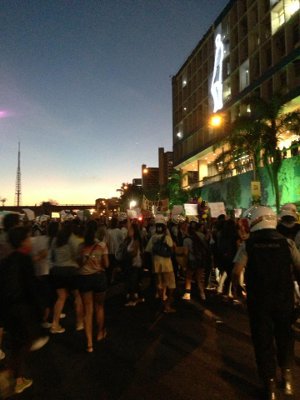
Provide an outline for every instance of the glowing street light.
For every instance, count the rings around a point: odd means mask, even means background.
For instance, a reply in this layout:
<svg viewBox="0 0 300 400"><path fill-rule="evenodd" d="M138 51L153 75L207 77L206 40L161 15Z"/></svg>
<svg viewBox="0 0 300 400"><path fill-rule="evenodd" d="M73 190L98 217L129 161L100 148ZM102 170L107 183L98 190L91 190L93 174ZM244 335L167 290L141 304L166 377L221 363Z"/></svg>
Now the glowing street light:
<svg viewBox="0 0 300 400"><path fill-rule="evenodd" d="M213 127L217 128L221 126L223 122L223 119L221 115L219 114L214 114L210 119L210 125Z"/></svg>
<svg viewBox="0 0 300 400"><path fill-rule="evenodd" d="M130 209L134 208L137 204L136 200L131 200L129 203L129 207Z"/></svg>

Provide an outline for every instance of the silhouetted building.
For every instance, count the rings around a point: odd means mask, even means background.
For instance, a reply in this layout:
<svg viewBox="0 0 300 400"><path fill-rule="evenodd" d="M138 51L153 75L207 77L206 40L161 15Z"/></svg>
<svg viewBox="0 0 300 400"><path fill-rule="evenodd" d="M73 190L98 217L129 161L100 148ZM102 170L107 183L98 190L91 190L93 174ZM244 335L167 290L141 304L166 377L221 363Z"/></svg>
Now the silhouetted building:
<svg viewBox="0 0 300 400"><path fill-rule="evenodd" d="M159 188L159 168L157 167L147 167L147 165L143 164L142 167L142 187L144 191L151 190L151 191Z"/></svg>
<svg viewBox="0 0 300 400"><path fill-rule="evenodd" d="M171 175L173 171L173 152L169 151L168 152L164 152L164 148L160 148L158 149L159 155L158 153L159 163L159 187L164 186L168 183L168 179Z"/></svg>

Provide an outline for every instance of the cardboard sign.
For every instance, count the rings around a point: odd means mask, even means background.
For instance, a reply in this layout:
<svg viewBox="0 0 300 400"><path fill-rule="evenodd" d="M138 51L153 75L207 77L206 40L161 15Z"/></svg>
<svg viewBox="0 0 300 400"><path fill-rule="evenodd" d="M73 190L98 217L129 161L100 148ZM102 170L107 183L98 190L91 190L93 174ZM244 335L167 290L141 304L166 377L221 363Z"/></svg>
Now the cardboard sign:
<svg viewBox="0 0 300 400"><path fill-rule="evenodd" d="M261 185L259 181L251 181L251 191L252 197L259 197L257 198L261 197Z"/></svg>
<svg viewBox="0 0 300 400"><path fill-rule="evenodd" d="M127 215L129 219L136 219L138 216L136 210L128 209L127 211Z"/></svg>
<svg viewBox="0 0 300 400"><path fill-rule="evenodd" d="M26 208L23 209L23 210L25 213L29 221L33 221L35 218L35 214L33 210Z"/></svg>
<svg viewBox="0 0 300 400"><path fill-rule="evenodd" d="M198 215L198 205L196 204L184 204L184 207L186 216L194 216Z"/></svg>
<svg viewBox="0 0 300 400"><path fill-rule="evenodd" d="M182 214L184 210L182 205L174 205L172 209L172 215L174 216Z"/></svg>
<svg viewBox="0 0 300 400"><path fill-rule="evenodd" d="M226 215L225 204L222 202L217 202L213 203L208 203L208 205L210 209L210 213L212 218L217 218L219 215L224 214Z"/></svg>

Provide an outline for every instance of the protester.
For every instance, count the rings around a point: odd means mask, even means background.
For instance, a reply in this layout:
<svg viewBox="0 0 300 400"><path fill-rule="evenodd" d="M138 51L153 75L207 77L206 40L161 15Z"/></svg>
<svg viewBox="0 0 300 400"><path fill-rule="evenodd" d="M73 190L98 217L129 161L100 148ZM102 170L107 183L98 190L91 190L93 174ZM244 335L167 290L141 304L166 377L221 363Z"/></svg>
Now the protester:
<svg viewBox="0 0 300 400"><path fill-rule="evenodd" d="M259 376L263 382L266 399L271 400L277 400L276 369L276 354L278 364L281 369L282 381L286 395L293 395L294 390L292 377L293 355L293 345L292 320L294 304L294 289L291 265L300 270L300 254L297 250L294 242L286 238L276 231L277 219L276 214L268 207L260 206L253 208L250 212L250 237L239 249L235 259L235 266L233 272L233 279L234 293L238 287L240 275L245 267L245 278L247 290L247 302L251 333ZM277 345L275 350L274 343Z"/></svg>
<svg viewBox="0 0 300 400"><path fill-rule="evenodd" d="M73 294L76 314L76 330L83 330L83 310L81 298L77 289L77 280L76 280L79 268L77 261L78 257L79 240L73 235L72 229L72 225L70 221L65 221L58 233L56 238L52 241L51 254L53 265L50 271L52 284L56 291L57 299L54 306L53 315L52 326L50 330L52 334L57 334L65 332L65 328L60 325L60 317L64 307L67 298L70 292Z"/></svg>
<svg viewBox="0 0 300 400"><path fill-rule="evenodd" d="M45 345L49 339L48 336L42 337L40 327L41 317L39 300L36 296L36 279L34 273L34 266L30 255L31 249L31 240L30 233L26 227L19 226L9 230L8 235L8 239L13 249L12 253L1 261L0 270L0 314L10 338L11 349L11 353L9 361L9 366L16 380L15 393L21 393L32 385L33 381L24 377L24 364L26 357L30 350L37 350Z"/></svg>
<svg viewBox="0 0 300 400"><path fill-rule="evenodd" d="M143 250L142 241L140 232L138 224L129 224L128 229L128 236L130 240L127 247L127 251L129 256L129 262L127 267L126 272L125 284L127 288L127 301L125 306L134 306L139 303L144 301L144 296L143 298L140 291L142 274L143 258L142 260Z"/></svg>
<svg viewBox="0 0 300 400"><path fill-rule="evenodd" d="M119 229L118 224L118 219L114 217L110 220L110 225L107 231L107 242L109 254L109 267L107 271L108 278L109 284L115 283L119 265L115 255L120 245L124 239L124 232Z"/></svg>
<svg viewBox="0 0 300 400"><path fill-rule="evenodd" d="M9 242L8 239L8 231L12 228L19 225L20 223L20 215L17 213L10 213L6 215L5 215L3 219L3 231L0 232L0 261L6 257L13 252L13 248ZM3 326L3 322L1 319L1 315L0 318L0 361L4 359L6 355L2 348L3 339L4 331Z"/></svg>
<svg viewBox="0 0 300 400"><path fill-rule="evenodd" d="M79 263L81 266L79 270L78 283L79 291L82 299L84 310L84 328L87 341L87 352L91 354L94 350L93 345L93 317L95 316L97 327L97 341L101 341L106 337L105 320L104 304L107 287L107 280L105 270L109 264L107 247L103 240L105 236L105 230L98 230L99 242L95 237L97 230L97 223L94 221L89 221L87 225L83 243L80 247L79 252Z"/></svg>
<svg viewBox="0 0 300 400"><path fill-rule="evenodd" d="M199 293L200 299L202 300L206 300L205 289L205 279L206 271L210 262L210 252L209 247L204 235L200 236L197 232L198 224L190 224L188 231L188 235L184 238L183 245L186 250L188 257L188 263L186 272L185 285L185 293L182 298L185 300L191 300L192 279L194 276L196 281Z"/></svg>
<svg viewBox="0 0 300 400"><path fill-rule="evenodd" d="M171 313L177 311L173 308L174 292L176 288L176 284L174 272L171 257L173 245L172 239L166 225L166 221L162 215L157 215L155 221L156 231L150 239L148 243L145 251L152 253L153 268L153 272L156 278L156 283L159 296L163 304L163 311L166 313Z"/></svg>

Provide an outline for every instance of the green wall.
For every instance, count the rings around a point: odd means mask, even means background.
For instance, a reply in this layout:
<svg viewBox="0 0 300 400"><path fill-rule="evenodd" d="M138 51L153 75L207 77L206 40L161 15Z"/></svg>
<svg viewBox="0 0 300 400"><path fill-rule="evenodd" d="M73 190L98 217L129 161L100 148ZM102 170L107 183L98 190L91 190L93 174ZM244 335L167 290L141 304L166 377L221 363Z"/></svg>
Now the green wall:
<svg viewBox="0 0 300 400"><path fill-rule="evenodd" d="M201 189L201 195L203 199L209 202L216 202L223 201L227 209L240 208L246 209L250 207L252 202L251 195L251 183L253 172L252 171L219 181L205 186ZM295 157L283 160L283 164L279 174L279 184L281 199L281 204L290 202L300 205L300 156ZM261 204L267 205L275 207L275 198L274 193L266 168L260 168L258 172L261 180L262 190Z"/></svg>

